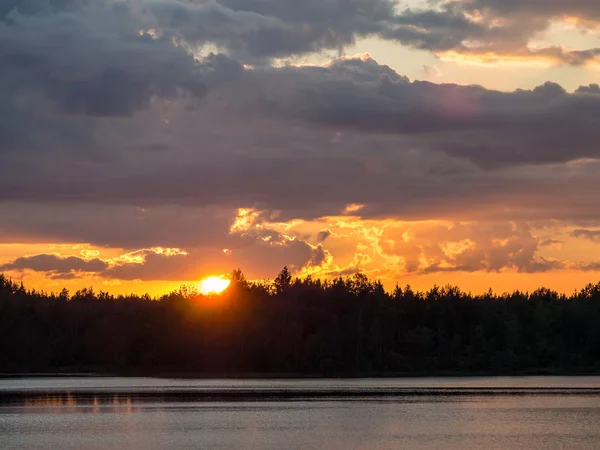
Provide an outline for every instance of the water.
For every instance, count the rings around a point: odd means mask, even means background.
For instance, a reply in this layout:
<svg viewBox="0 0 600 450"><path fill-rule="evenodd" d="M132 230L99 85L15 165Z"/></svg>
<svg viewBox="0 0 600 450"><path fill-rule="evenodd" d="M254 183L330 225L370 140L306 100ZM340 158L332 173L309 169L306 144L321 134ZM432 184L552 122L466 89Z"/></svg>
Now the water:
<svg viewBox="0 0 600 450"><path fill-rule="evenodd" d="M593 449L600 448L600 377L503 377L497 378L360 379L356 380L173 380L142 378L69 378L0 380L0 448L5 449L253 449L418 449Z"/></svg>

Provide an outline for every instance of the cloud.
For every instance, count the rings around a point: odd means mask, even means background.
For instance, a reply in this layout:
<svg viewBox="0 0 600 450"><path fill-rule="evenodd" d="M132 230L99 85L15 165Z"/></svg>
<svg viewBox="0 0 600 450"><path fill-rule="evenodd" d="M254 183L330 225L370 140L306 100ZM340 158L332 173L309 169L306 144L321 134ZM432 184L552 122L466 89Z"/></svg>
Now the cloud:
<svg viewBox="0 0 600 450"><path fill-rule="evenodd" d="M585 239L595 242L600 242L600 230L577 229L572 232L572 236L576 238Z"/></svg>
<svg viewBox="0 0 600 450"><path fill-rule="evenodd" d="M533 235L526 225L515 226L508 223L454 223L435 226L418 227L409 232L409 238L398 245L395 254L404 257L406 271L426 274L440 272L499 272L509 270L525 273L535 273L561 269L566 266L565 262L547 259L539 254L541 241Z"/></svg>
<svg viewBox="0 0 600 450"><path fill-rule="evenodd" d="M131 250L147 247L166 247L171 248L203 246L212 243L224 248L230 245L228 235L228 227L235 216L235 211L225 208L200 208L169 205L146 206L108 205L91 201L87 203L77 202L73 204L62 202L52 205L25 202L0 204L2 212L0 216L0 242L83 242L103 247L122 248Z"/></svg>
<svg viewBox="0 0 600 450"><path fill-rule="evenodd" d="M566 242L560 240L554 239L545 239L541 241L540 240L539 246L542 247L559 247Z"/></svg>
<svg viewBox="0 0 600 450"><path fill-rule="evenodd" d="M575 20L579 26L597 28L600 22L597 5L590 1L585 0L573 2L527 0L520 2L510 2L495 0L451 0L453 1L436 1L437 7L416 10L406 9L392 19L398 25L383 32L384 37L397 40L405 45L432 52L442 59L463 62L472 62L485 64L503 62L524 64L563 65L577 66L600 62L600 48L591 48L580 50L567 49L559 45L535 45L535 39L548 30L553 21L568 20Z"/></svg>
<svg viewBox="0 0 600 450"><path fill-rule="evenodd" d="M354 43L356 38L379 32L383 26L383 21L392 14L393 2L386 0L367 1L361 0L353 4L337 0L325 4L319 2L263 1L223 0L219 2L202 2L154 1L142 6L151 27L184 40L189 45L203 45L209 42L227 50L237 57L249 60L285 56L331 49L337 50Z"/></svg>
<svg viewBox="0 0 600 450"><path fill-rule="evenodd" d="M82 16L92 11L98 23L113 24L117 21L126 21L142 30L152 30L153 34L163 36L191 48L197 48L209 44L214 44L245 60L285 56L332 49L337 51L355 42L356 38L380 33L394 13L395 2L391 0L359 0L351 2L336 0L326 2L281 0L257 1L224 0L216 1L142 0L126 0L114 3L107 0L95 1L26 0L20 3L5 1L0 9L0 16L9 24L16 24L21 16L47 17L63 14ZM109 13L110 17L97 16L101 12Z"/></svg>
<svg viewBox="0 0 600 450"><path fill-rule="evenodd" d="M508 2L501 0L462 0L457 2L466 9L470 11L489 11L495 14L507 17L514 17L538 15L540 17L576 17L596 21L600 21L600 5L593 0L573 0L569 2L563 2L559 0L527 0L516 2Z"/></svg>
<svg viewBox="0 0 600 450"><path fill-rule="evenodd" d="M51 277L57 279L70 279L77 276L77 274L86 273L100 272L108 267L107 262L97 258L88 260L73 256L64 257L56 254L37 254L39 255L27 256L18 258L11 262L0 267L0 271L20 271L29 270L37 272L48 272Z"/></svg>
<svg viewBox="0 0 600 450"><path fill-rule="evenodd" d="M554 259L541 254L544 248L554 244L535 235L528 224L489 222L456 223L450 222L407 222L391 220L363 220L341 216L331 217L313 222L269 222L263 214L257 214L258 219L246 228L231 232L228 252L209 246L182 249L172 248L145 248L125 253L108 259L67 257L46 254L20 258L3 266L0 270L17 271L32 270L43 273L49 279L68 280L92 275L101 279L120 281L182 281L199 280L206 276L231 272L231 267L240 267L250 279L261 279L266 276L274 276L285 264L295 273L301 276L333 277L363 272L373 277L393 280L412 275L424 275L447 272L538 273L561 270L595 271L598 267L598 261L583 262ZM308 230L325 222L330 235L326 243L312 244L302 238Z"/></svg>
<svg viewBox="0 0 600 450"><path fill-rule="evenodd" d="M182 281L199 280L208 275L217 275L230 272L234 268L241 268L246 276L251 279L263 279L265 275L274 276L287 264L294 273L308 264L317 264L321 259L322 251L320 247L314 248L300 239L288 238L273 231L260 233L260 238L247 236L238 240L236 249L231 249L226 253L210 247L191 248L179 253L170 255L143 251L144 257L143 261L120 262L99 273L103 278L121 280L135 280L150 281L157 280Z"/></svg>
<svg viewBox="0 0 600 450"><path fill-rule="evenodd" d="M404 45L432 52L441 58L478 61L485 63L500 61L516 62L541 61L550 64L580 65L598 61L599 49L570 50L559 46L534 47L534 40L556 20L571 20L581 27L593 28L598 26L598 7L589 1L562 2L530 0L522 2L502 2L495 0L459 0L430 2L428 7L397 11L397 2L390 0L333 0L329 2L281 0L257 1L237 0L201 1L161 0L86 1L66 0L26 0L22 2L5 1L0 8L0 15L7 25L22 25L23 17L33 17L38 20L67 15L83 24L86 16L92 16L102 28L115 27L122 37L125 30L134 31L145 30L165 41L196 51L212 45L246 62L267 62L271 59L333 50L342 53L344 48L355 43L358 38L373 36L398 42ZM150 86L143 83L135 84L120 73L103 82L129 85L136 103L143 101ZM40 23L39 29L48 29L47 23ZM109 105L96 104L104 112Z"/></svg>
<svg viewBox="0 0 600 450"><path fill-rule="evenodd" d="M515 271L521 273L537 273L568 268L570 262L551 259L540 254L544 241L536 236L530 226L524 223L494 222L473 222L471 223L453 223L416 227L408 233L398 248L397 253L402 256L404 248L409 249L405 264L408 270L426 274L440 272L492 272Z"/></svg>
<svg viewBox="0 0 600 450"><path fill-rule="evenodd" d="M436 78L442 76L442 72L437 65L424 65L423 68L423 72L426 78Z"/></svg>
<svg viewBox="0 0 600 450"><path fill-rule="evenodd" d="M188 252L178 249L148 248L150 249L142 249L127 253L113 261L113 264L99 273L103 277L108 279L129 280L141 280L145 281L156 280L188 280L194 278L193 273L196 268L188 267Z"/></svg>
<svg viewBox="0 0 600 450"><path fill-rule="evenodd" d="M178 223L166 227L167 210L203 209L218 206L230 211L244 205L283 211L283 217L315 217L332 213L353 202L366 205L360 214L412 217L460 215L472 217L475 210L496 215L500 204L518 214L565 218L575 213L560 184L568 181L574 192L591 192L594 162L567 170L549 166L583 158L598 159L597 136L600 101L596 86L583 87L571 95L553 83L528 91L504 93L473 87L414 82L367 56L338 59L323 67L244 68L241 62L221 54L203 58L175 38L197 32L196 41L217 42L231 49L248 41L243 33L261 33L266 24L315 30L325 24L340 31L341 43L352 39L344 30L376 31L393 16L391 2L313 4L304 2L56 2L20 2L0 26L2 74L0 140L0 196L4 203L4 234L26 233L134 248L147 245L194 246L203 244L193 234L192 220L184 231ZM434 13L404 12L392 21L398 25L454 29L471 25L461 15L465 7L459 10L446 8ZM117 218L125 207L139 207L157 212L154 220L139 219L131 212L125 222L102 220L95 211L97 204ZM204 230L224 230L223 219L193 221ZM65 216L27 224L27 214L50 217L56 204ZM245 49L256 57L269 52ZM464 203L474 210L457 213ZM161 25L165 30L152 32L150 27Z"/></svg>
<svg viewBox="0 0 600 450"><path fill-rule="evenodd" d="M315 267L319 267L331 262L332 258L331 254L320 245L314 250L314 254L306 266L311 268Z"/></svg>
<svg viewBox="0 0 600 450"><path fill-rule="evenodd" d="M322 242L326 240L328 237L332 235L332 234L331 230L327 229L320 231L317 236L317 238L318 242Z"/></svg>
<svg viewBox="0 0 600 450"><path fill-rule="evenodd" d="M522 163L562 162L578 158L598 156L597 149L590 137L595 134L595 120L590 118L590 114L600 108L600 96L585 94L581 91L575 94L567 94L559 85L548 83L533 90L502 93L474 86L439 85L426 82L410 82L371 60L337 60L327 69L304 67L287 74L296 84L288 90L289 99L279 93L278 98L269 104L269 108L286 117L300 119L338 129L344 128L365 132L382 132L407 137L405 145L426 148L453 156L467 158L480 165L493 166ZM575 154L568 155L564 152L567 129L572 131L570 137ZM350 66L360 75L349 81Z"/></svg>
<svg viewBox="0 0 600 450"><path fill-rule="evenodd" d="M54 280L71 280L88 276L94 276L107 279L130 280L190 280L199 274L193 270L201 270L201 267L188 267L186 258L188 253L179 249L161 248L153 248L141 249L123 254L118 257L102 259L98 258L86 259L74 256L62 256L55 254L43 254L27 257L22 257L0 267L0 270L21 272L28 270L44 273L45 277Z"/></svg>
<svg viewBox="0 0 600 450"><path fill-rule="evenodd" d="M312 1L299 2L294 0L269 0L265 1L255 0L221 0L220 4L238 14L244 13L274 20L286 25L279 28L271 27L256 27L243 36L243 42L234 43L233 50L239 50L241 46L256 56L279 56L332 49L337 50L354 43L357 37L372 35L381 32L386 22L394 13L395 2L391 0L359 0L351 2L336 0L326 2Z"/></svg>
<svg viewBox="0 0 600 450"><path fill-rule="evenodd" d="M358 212L364 217L391 216L412 219L434 218L477 219L488 217L547 219L597 218L595 172L597 168L600 97L592 87L570 94L551 82L530 91L500 92L474 87L413 82L367 56L337 59L326 66L245 69L225 56L213 56L198 64L222 75L223 81L212 86L200 103L191 106L186 100L157 99L125 120L56 113L38 119L45 124L18 145L0 150L1 233L9 239L20 233L132 248L146 246L191 247L212 239L225 249L226 230L236 208L254 206L267 211L281 211L282 218L313 218L335 214L350 204L366 205ZM582 194L590 203L584 210L575 205ZM342 130L339 141L331 141Z"/></svg>
<svg viewBox="0 0 600 450"><path fill-rule="evenodd" d="M332 277L362 272L374 277L395 280L406 276L425 275L446 272L483 273L539 273L577 268L590 265L584 262L554 259L543 254L545 242L529 224L505 222L453 222L439 221L409 222L393 220L360 219L335 216L313 222L299 223L288 231L298 235L318 224L325 223L332 234L325 244L318 244L322 249L318 264L309 264L303 269L304 274ZM265 226L277 227L276 223Z"/></svg>
<svg viewBox="0 0 600 450"><path fill-rule="evenodd" d="M55 108L69 114L84 114L94 116L126 116L147 106L154 97L175 98L183 93L201 97L206 91L198 66L187 52L165 39L155 39L145 34L141 35L126 22L131 18L118 4L110 5L101 3L96 7L82 8L75 13L63 12L47 15L24 15L16 13L10 15L11 23L0 24L0 40L3 44L0 53L2 92L20 101L45 109ZM27 100L34 92L39 99Z"/></svg>

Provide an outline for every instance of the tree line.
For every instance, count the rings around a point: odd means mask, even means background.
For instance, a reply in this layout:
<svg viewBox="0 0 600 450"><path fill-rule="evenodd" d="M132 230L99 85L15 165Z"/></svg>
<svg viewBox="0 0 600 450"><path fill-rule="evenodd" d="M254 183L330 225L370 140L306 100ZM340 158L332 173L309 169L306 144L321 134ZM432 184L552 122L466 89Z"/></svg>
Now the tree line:
<svg viewBox="0 0 600 450"><path fill-rule="evenodd" d="M31 290L0 275L0 372L90 372L125 374L266 374L360 375L468 373L600 373L600 282L568 296L543 288L530 293L518 292L498 295L490 291L483 295L472 295L452 286L435 287L425 292L416 292L408 286L387 292L379 281L372 281L362 274L331 280L293 278L286 267L274 280L266 282L248 282L239 270L232 273L230 286L223 294L206 296L186 287L158 298L133 295L113 295L88 289L79 290L72 295L65 289L57 295Z"/></svg>

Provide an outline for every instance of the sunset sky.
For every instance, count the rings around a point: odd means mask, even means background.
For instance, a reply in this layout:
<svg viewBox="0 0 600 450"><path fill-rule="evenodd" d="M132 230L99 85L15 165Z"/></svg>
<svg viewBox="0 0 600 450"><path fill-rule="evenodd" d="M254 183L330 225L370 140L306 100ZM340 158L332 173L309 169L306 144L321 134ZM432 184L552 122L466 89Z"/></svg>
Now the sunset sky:
<svg viewBox="0 0 600 450"><path fill-rule="evenodd" d="M51 291L89 287L108 291L158 294L239 268L252 280L273 278L285 264L298 276L330 277L362 272L392 288L396 282L422 289L449 283L474 292L531 290L542 285L568 293L600 278L600 86L600 4L599 0L217 0L0 0L0 272L33 288Z"/></svg>

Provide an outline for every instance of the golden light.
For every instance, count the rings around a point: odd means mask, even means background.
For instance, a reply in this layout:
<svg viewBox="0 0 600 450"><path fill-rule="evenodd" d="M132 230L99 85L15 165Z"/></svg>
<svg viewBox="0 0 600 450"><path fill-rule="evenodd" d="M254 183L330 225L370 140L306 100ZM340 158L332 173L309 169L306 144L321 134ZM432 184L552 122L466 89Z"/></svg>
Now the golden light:
<svg viewBox="0 0 600 450"><path fill-rule="evenodd" d="M200 291L204 294L208 294L215 293L217 294L222 292L229 286L231 282L230 280L215 276L211 276L201 281L199 285Z"/></svg>

